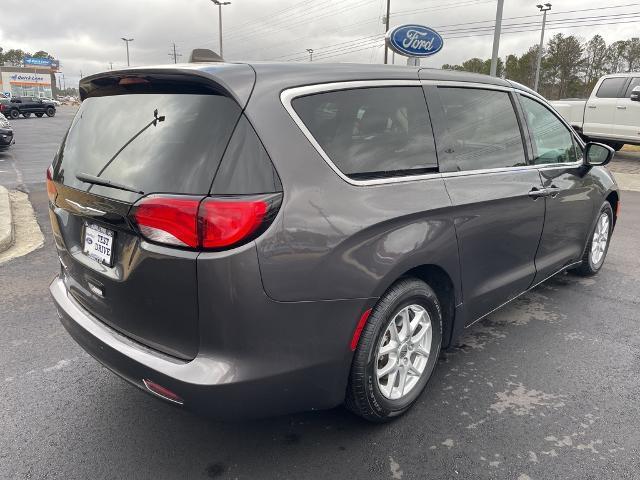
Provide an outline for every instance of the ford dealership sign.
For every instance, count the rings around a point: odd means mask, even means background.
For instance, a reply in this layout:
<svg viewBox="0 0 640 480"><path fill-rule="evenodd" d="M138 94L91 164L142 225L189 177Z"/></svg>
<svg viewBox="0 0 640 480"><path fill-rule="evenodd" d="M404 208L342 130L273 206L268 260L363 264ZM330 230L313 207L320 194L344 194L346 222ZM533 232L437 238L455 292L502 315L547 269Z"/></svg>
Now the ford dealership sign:
<svg viewBox="0 0 640 480"><path fill-rule="evenodd" d="M387 40L389 47L399 54L411 57L428 57L440 51L444 44L443 39L435 30L421 25L409 24L411 25L401 25L388 32L387 36Z"/></svg>

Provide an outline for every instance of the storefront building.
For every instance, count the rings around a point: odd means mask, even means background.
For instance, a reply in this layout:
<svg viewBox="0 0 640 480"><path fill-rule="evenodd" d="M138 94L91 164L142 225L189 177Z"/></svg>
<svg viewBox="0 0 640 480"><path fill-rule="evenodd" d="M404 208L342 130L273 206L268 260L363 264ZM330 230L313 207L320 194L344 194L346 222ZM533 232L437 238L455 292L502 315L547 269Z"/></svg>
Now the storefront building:
<svg viewBox="0 0 640 480"><path fill-rule="evenodd" d="M52 98L52 74L50 68L0 66L0 93L12 96L28 96Z"/></svg>

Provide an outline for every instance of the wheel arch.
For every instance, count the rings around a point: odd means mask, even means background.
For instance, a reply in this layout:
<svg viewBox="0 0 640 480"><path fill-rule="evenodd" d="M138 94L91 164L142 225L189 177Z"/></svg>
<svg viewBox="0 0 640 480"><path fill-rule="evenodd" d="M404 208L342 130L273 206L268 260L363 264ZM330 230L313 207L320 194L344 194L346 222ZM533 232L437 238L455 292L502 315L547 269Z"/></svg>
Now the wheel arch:
<svg viewBox="0 0 640 480"><path fill-rule="evenodd" d="M620 200L619 192L613 190L606 195L606 201L610 203L613 213L613 226L615 227L617 221L619 204Z"/></svg>
<svg viewBox="0 0 640 480"><path fill-rule="evenodd" d="M394 283L404 278L416 278L425 282L433 289L440 303L442 315L442 344L443 348L447 347L451 340L455 318L457 299L458 297L454 281L451 275L442 267L436 264L422 264L411 268L396 276L392 279L387 279L383 292L389 289Z"/></svg>

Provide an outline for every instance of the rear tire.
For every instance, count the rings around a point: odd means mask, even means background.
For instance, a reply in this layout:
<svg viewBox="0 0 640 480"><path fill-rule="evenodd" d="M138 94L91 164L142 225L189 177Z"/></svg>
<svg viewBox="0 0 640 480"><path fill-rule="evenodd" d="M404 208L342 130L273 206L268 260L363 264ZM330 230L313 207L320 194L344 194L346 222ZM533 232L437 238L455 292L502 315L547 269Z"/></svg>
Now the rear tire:
<svg viewBox="0 0 640 480"><path fill-rule="evenodd" d="M606 200L599 211L595 226L590 233L590 237L582 257L582 263L576 268L573 271L579 275L584 276L591 276L596 274L601 268L604 263L608 249L612 232L613 222L613 214L612 207ZM606 223L606 231L604 229Z"/></svg>
<svg viewBox="0 0 640 480"><path fill-rule="evenodd" d="M22 114L24 118L28 118L32 115L31 114L30 112L27 112Z"/></svg>
<svg viewBox="0 0 640 480"><path fill-rule="evenodd" d="M39 118L43 117L44 114L42 113L35 113L35 116Z"/></svg>
<svg viewBox="0 0 640 480"><path fill-rule="evenodd" d="M374 422L386 422L403 414L412 406L424 389L436 365L442 341L442 318L440 305L436 294L425 282L412 278L398 280L381 298L370 315L359 340L352 364L345 402L347 409L367 420Z"/></svg>
<svg viewBox="0 0 640 480"><path fill-rule="evenodd" d="M20 115L20 114L19 110L15 109L14 109L10 111L10 117L15 120L16 118L17 120Z"/></svg>

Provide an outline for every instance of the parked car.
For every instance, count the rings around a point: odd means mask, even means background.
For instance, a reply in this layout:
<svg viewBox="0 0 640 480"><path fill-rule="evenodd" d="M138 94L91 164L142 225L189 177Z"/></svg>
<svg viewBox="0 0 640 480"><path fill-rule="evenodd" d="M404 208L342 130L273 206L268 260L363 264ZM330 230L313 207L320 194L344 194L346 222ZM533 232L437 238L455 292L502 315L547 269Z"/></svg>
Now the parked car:
<svg viewBox="0 0 640 480"><path fill-rule="evenodd" d="M0 148L5 148L10 146L14 141L14 136L12 128L9 122L4 115L0 112Z"/></svg>
<svg viewBox="0 0 640 480"><path fill-rule="evenodd" d="M541 96L521 85L493 77L411 67L360 65L239 63L110 71L82 79L80 87L83 102L47 174L52 229L62 269L49 288L64 327L84 349L128 382L174 404L216 417L260 416L346 405L367 420L385 421L404 413L419 397L434 370L441 348L450 347L467 327L557 273L570 269L589 276L601 270L617 216L619 196L615 180L605 167L614 154L609 146L584 142Z"/></svg>
<svg viewBox="0 0 640 480"><path fill-rule="evenodd" d="M61 105L61 102L55 99L50 98L46 97L42 97L42 99L44 102L53 103L55 107L57 107Z"/></svg>
<svg viewBox="0 0 640 480"><path fill-rule="evenodd" d="M13 96L8 103L4 102L0 103L0 112L13 119L17 119L21 115L25 118L29 117L33 114L38 117L42 117L45 113L49 117L53 117L56 112L56 107L52 102L48 102L36 97L29 97L25 96L21 97Z"/></svg>
<svg viewBox="0 0 640 480"><path fill-rule="evenodd" d="M562 100L551 103L563 116L585 139L598 141L608 144L617 151L627 144L640 145L640 73L619 73L603 76L596 84L588 100Z"/></svg>

